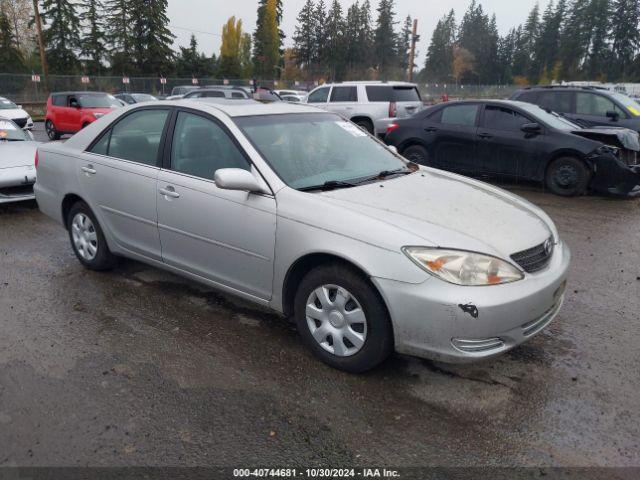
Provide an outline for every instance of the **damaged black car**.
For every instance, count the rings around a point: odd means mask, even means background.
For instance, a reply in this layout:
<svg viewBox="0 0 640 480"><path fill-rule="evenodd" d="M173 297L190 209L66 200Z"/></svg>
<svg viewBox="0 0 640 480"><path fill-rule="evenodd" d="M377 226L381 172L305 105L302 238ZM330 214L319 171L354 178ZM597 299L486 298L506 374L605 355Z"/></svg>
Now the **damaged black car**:
<svg viewBox="0 0 640 480"><path fill-rule="evenodd" d="M410 118L396 121L388 126L385 143L396 147L407 159L423 165L478 177L495 177L506 180L523 180L540 182L553 193L564 196L574 196L592 192L615 195L632 196L640 195L640 142L638 133L624 128L606 127L584 128L559 115L532 104L516 101L478 100L444 103L424 110Z"/></svg>

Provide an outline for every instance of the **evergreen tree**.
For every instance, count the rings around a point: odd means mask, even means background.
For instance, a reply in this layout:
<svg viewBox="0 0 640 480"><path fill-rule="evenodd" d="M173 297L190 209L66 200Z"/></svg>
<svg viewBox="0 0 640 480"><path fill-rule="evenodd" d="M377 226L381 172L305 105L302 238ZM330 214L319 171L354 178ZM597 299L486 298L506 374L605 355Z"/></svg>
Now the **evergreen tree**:
<svg viewBox="0 0 640 480"><path fill-rule="evenodd" d="M453 52L456 36L456 28L455 13L452 9L449 14L441 18L438 22L434 31L427 53L427 57L425 65L425 75L428 80L438 82L445 82L451 80L453 61Z"/></svg>
<svg viewBox="0 0 640 480"><path fill-rule="evenodd" d="M81 14L80 19L84 27L84 35L82 41L81 55L86 59L86 69L88 73L95 74L100 74L103 69L103 60L105 56L105 42L104 25L102 19L104 10L104 6L101 0L85 0L84 5L85 9Z"/></svg>
<svg viewBox="0 0 640 480"><path fill-rule="evenodd" d="M327 16L326 33L328 51L331 53L328 64L330 78L333 80L341 80L344 68L344 55L345 51L344 36L345 23L342 14L342 8L339 0L333 0L333 2Z"/></svg>
<svg viewBox="0 0 640 480"><path fill-rule="evenodd" d="M135 13L135 4L130 0L107 0L105 7L107 12L106 19L105 32L108 32L106 38L111 69L114 74L124 74L133 73L131 58L131 53L135 40L133 33L133 20Z"/></svg>
<svg viewBox="0 0 640 480"><path fill-rule="evenodd" d="M561 68L559 73L563 79L576 79L580 78L580 72L585 60L588 55L591 39L591 33L588 29L588 11L590 4L590 0L574 0L568 5L564 24L561 35L560 50L560 54Z"/></svg>
<svg viewBox="0 0 640 480"><path fill-rule="evenodd" d="M172 46L175 37L168 28L169 20L166 13L168 0L130 0L135 5L134 12L133 27L135 42L133 50L133 58L138 73L153 75L165 75L171 72L173 68L175 55Z"/></svg>
<svg viewBox="0 0 640 480"><path fill-rule="evenodd" d="M499 39L497 59L499 76L498 77L498 83L501 84L513 83L513 66L518 36L517 29L512 28L508 34Z"/></svg>
<svg viewBox="0 0 640 480"><path fill-rule="evenodd" d="M360 7L358 1L350 6L347 12L344 29L345 67L348 72L348 76L357 71L360 61L358 49L358 40L361 27L360 18Z"/></svg>
<svg viewBox="0 0 640 480"><path fill-rule="evenodd" d="M25 67L22 55L17 45L15 32L14 32L11 21L4 7L4 5L0 4L0 67L3 72L14 73L18 73L23 71Z"/></svg>
<svg viewBox="0 0 640 480"><path fill-rule="evenodd" d="M316 48L315 49L315 57L313 62L314 68L313 76L317 77L324 74L327 63L327 58L329 57L330 53L327 47L327 34L326 29L327 15L324 0L319 0L316 6L315 13L315 25L314 40Z"/></svg>
<svg viewBox="0 0 640 480"><path fill-rule="evenodd" d="M79 71L80 63L77 57L81 43L79 34L81 30L79 17L76 4L70 0L43 0L40 12L44 28L44 41L46 48L46 55L50 73L57 74L71 74Z"/></svg>
<svg viewBox="0 0 640 480"><path fill-rule="evenodd" d="M468 73L461 77L462 81L484 83L488 84L497 82L498 73L497 68L498 46L498 35L495 17L490 19L484 12L481 5L473 0L463 18L460 26L458 44L465 51L469 52L474 62L474 66L470 71L472 75Z"/></svg>
<svg viewBox="0 0 640 480"><path fill-rule="evenodd" d="M611 32L612 50L615 57L615 69L617 76L623 79L627 79L630 72L630 68L637 50L640 45L640 32L638 27L640 12L640 0L613 0L611 20L612 31Z"/></svg>
<svg viewBox="0 0 640 480"><path fill-rule="evenodd" d="M374 33L372 25L372 13L370 0L364 0L359 10L359 26L356 44L356 55L359 60L356 63L357 67L363 75L366 75L366 70L370 69L373 65L374 37Z"/></svg>
<svg viewBox="0 0 640 480"><path fill-rule="evenodd" d="M405 20L403 24L399 39L398 49L401 67L404 72L408 72L409 68L409 61L413 28L413 23L412 19L410 15L408 15Z"/></svg>
<svg viewBox="0 0 640 480"><path fill-rule="evenodd" d="M315 56L316 47L315 40L315 32L316 26L314 14L315 6L313 0L307 0L297 18L297 23L293 37L296 62L299 67L304 68L308 70L311 66Z"/></svg>
<svg viewBox="0 0 640 480"><path fill-rule="evenodd" d="M374 36L374 45L375 59L380 74L383 78L387 76L400 66L398 51L398 37L395 28L396 23L395 19L394 4L393 0L381 0L377 10L378 14Z"/></svg>
<svg viewBox="0 0 640 480"><path fill-rule="evenodd" d="M590 79L607 80L607 64L611 58L611 52L609 44L610 18L610 0L591 0L588 11L588 25L585 25L591 30L590 47L585 67L586 78Z"/></svg>
<svg viewBox="0 0 640 480"><path fill-rule="evenodd" d="M556 7L551 1L543 14L535 49L535 56L537 70L531 76L531 81L535 82L550 83L553 79L553 72L558 61L560 42L560 34L562 25L562 21L566 11L566 0L560 0Z"/></svg>
<svg viewBox="0 0 640 480"><path fill-rule="evenodd" d="M260 0L258 11L258 15L253 43L254 69L255 75L261 78L273 78L277 75L276 68L280 66L281 60L281 50L282 34L279 28L279 18L281 18L281 0Z"/></svg>
<svg viewBox="0 0 640 480"><path fill-rule="evenodd" d="M216 63L215 54L213 59L209 59L202 53L198 53L198 43L196 38L192 33L190 40L189 48L180 47L180 51L176 59L176 65L175 67L177 76L187 77L191 76L198 77L208 76L212 74Z"/></svg>

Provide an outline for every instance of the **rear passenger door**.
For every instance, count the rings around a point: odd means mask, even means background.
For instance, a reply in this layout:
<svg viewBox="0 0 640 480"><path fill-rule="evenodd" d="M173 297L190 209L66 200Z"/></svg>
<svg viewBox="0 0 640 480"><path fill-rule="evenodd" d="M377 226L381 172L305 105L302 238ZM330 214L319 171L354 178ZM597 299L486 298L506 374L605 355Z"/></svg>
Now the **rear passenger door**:
<svg viewBox="0 0 640 480"><path fill-rule="evenodd" d="M342 116L343 118L348 119L352 117L358 102L358 95L357 86L334 86L331 93L327 110Z"/></svg>
<svg viewBox="0 0 640 480"><path fill-rule="evenodd" d="M84 196L98 217L101 223L121 249L157 260L161 260L161 253L157 222L156 198L157 180L165 132L171 110L167 108L150 108L136 110L124 116L110 128L83 154L78 173Z"/></svg>
<svg viewBox="0 0 640 480"><path fill-rule="evenodd" d="M214 180L215 171L222 168L241 168L252 172L256 178L262 179L242 149L224 124L216 118L192 110L180 110L172 124L172 138L165 153L164 168L159 174L156 193L158 218L163 260L167 264L240 292L265 300L271 297L276 223L276 205L274 196L218 188Z"/></svg>
<svg viewBox="0 0 640 480"><path fill-rule="evenodd" d="M439 110L430 116L424 121L423 128L429 140L428 145L429 157L433 165L439 168L473 174L480 172L480 165L476 157L477 127L480 105L473 103L449 105Z"/></svg>

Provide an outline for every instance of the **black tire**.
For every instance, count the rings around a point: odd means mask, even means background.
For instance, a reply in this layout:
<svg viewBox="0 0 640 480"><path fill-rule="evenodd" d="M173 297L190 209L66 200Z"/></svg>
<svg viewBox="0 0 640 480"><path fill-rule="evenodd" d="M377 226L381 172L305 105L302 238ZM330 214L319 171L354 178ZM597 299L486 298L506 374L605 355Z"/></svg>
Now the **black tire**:
<svg viewBox="0 0 640 480"><path fill-rule="evenodd" d="M109 270L117 264L118 258L111 253L108 246L102 230L95 216L87 204L82 201L78 201L70 209L67 219L67 227L72 248L76 256L82 265L89 269L97 271ZM87 258L81 253L74 240L74 221L78 215L84 215L90 220L93 228L91 229L95 234L95 244L96 252L94 258Z"/></svg>
<svg viewBox="0 0 640 480"><path fill-rule="evenodd" d="M585 194L589 185L591 175L589 170L584 162L574 157L561 157L552 161L548 167L545 176L545 184L549 191L557 195L569 197Z"/></svg>
<svg viewBox="0 0 640 480"><path fill-rule="evenodd" d="M48 136L51 141L55 141L60 139L61 137L60 133L57 130L55 126L51 120L47 120L45 123L45 129Z"/></svg>
<svg viewBox="0 0 640 480"><path fill-rule="evenodd" d="M358 119L354 121L355 124L366 131L370 134L374 135L374 128L373 124L370 120L364 119Z"/></svg>
<svg viewBox="0 0 640 480"><path fill-rule="evenodd" d="M428 150L424 146L420 145L411 145L403 150L402 155L408 160L414 163L425 166L430 166Z"/></svg>
<svg viewBox="0 0 640 480"><path fill-rule="evenodd" d="M311 350L317 358L334 368L352 373L361 373L372 369L384 361L393 352L393 331L387 309L379 294L367 279L354 269L338 263L318 267L307 274L302 280L296 293L294 304L294 313L298 330L305 343ZM307 301L315 290L325 285L334 285L345 289L355 297L360 305L366 318L366 336L363 344L358 352L350 356L339 356L326 350L314 338L308 324L306 311ZM350 341L343 337L343 346Z"/></svg>

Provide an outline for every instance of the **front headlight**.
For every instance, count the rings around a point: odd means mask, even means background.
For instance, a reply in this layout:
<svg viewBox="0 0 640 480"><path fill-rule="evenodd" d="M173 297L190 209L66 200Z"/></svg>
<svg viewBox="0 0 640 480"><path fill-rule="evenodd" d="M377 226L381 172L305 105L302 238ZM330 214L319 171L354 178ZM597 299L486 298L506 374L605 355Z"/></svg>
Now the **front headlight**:
<svg viewBox="0 0 640 480"><path fill-rule="evenodd" d="M608 145L603 145L594 151L594 155L601 155L612 154L617 157L619 157L620 152L620 148L614 146Z"/></svg>
<svg viewBox="0 0 640 480"><path fill-rule="evenodd" d="M513 265L496 257L467 251L420 247L405 247L401 250L415 263L424 270L447 282L463 286L480 286L495 285L515 282L524 278L523 273Z"/></svg>

